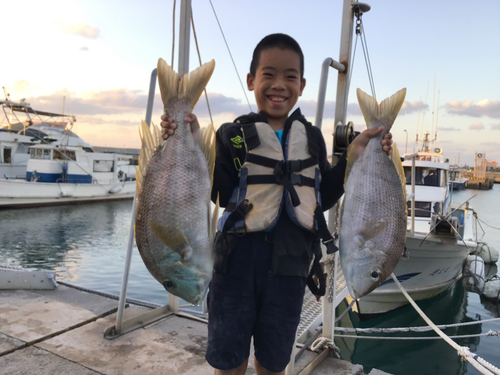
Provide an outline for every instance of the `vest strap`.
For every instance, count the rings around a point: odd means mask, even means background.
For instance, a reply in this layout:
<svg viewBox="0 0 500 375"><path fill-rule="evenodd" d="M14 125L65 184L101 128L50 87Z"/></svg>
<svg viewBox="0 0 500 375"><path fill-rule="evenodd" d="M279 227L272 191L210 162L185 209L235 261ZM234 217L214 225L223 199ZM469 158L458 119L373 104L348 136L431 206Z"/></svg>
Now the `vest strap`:
<svg viewBox="0 0 500 375"><path fill-rule="evenodd" d="M320 205L319 204L316 208L314 216L315 216L316 222L318 226L317 234L321 238L323 243L327 249L327 254L332 254L339 250L335 244L334 239L328 229L324 215L324 214Z"/></svg>
<svg viewBox="0 0 500 375"><path fill-rule="evenodd" d="M256 175L252 176L247 176L247 184L278 184L275 177L270 175ZM292 184L300 186L306 186L314 188L316 183L314 179L297 174L290 174L289 177Z"/></svg>
<svg viewBox="0 0 500 375"><path fill-rule="evenodd" d="M249 124L244 124L243 127L244 136L247 149L247 151L253 149L257 147L261 144L258 133L254 122Z"/></svg>
<svg viewBox="0 0 500 375"><path fill-rule="evenodd" d="M254 206L245 199L240 204L229 207L230 203L225 209L229 211L231 207L231 213L226 220L223 227L223 231L224 235L232 230L236 234L242 236L246 234L246 231L244 223L244 218L253 207Z"/></svg>

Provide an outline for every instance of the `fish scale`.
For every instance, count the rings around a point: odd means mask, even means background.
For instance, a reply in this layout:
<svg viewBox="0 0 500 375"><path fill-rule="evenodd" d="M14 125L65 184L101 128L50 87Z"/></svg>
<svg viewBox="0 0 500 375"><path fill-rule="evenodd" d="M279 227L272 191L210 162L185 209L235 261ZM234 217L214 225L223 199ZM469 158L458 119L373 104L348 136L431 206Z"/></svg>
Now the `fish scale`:
<svg viewBox="0 0 500 375"><path fill-rule="evenodd" d="M397 147L393 145L392 160L385 152L381 143L383 137L390 129L403 103L406 91L403 89L379 105L373 98L358 89L358 100L369 129L377 129L383 125L384 131L377 137L370 139L361 156L348 155L348 162L341 222L342 222L339 240L341 264L350 294L357 299L371 292L390 275L396 266L404 249L407 223L405 190L401 180L402 167Z"/></svg>

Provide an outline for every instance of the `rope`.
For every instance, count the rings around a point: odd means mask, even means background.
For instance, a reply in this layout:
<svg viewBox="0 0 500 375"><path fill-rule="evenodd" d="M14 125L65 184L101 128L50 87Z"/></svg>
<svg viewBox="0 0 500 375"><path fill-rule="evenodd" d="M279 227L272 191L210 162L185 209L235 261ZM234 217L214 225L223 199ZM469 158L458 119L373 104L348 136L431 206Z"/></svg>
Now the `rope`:
<svg viewBox="0 0 500 375"><path fill-rule="evenodd" d="M193 16L193 12L191 10L191 22L193 33L194 38L200 66L202 65L201 55L200 52L196 33L195 28ZM204 92L206 101L210 119L210 120L213 125L213 120L207 92L206 88L205 87Z"/></svg>
<svg viewBox="0 0 500 375"><path fill-rule="evenodd" d="M365 59L365 62L367 69L369 81L373 96L376 100L375 83L374 85L373 73L371 68L371 64L369 56L368 48L366 40L366 34L364 31L364 24L362 25L361 40L361 44L362 46Z"/></svg>
<svg viewBox="0 0 500 375"><path fill-rule="evenodd" d="M253 110L252 109L244 87L239 74L235 63L228 44L223 31L216 12L214 7L212 1L210 0L210 4L213 10L216 19L220 30L227 48L234 67L239 81L250 109L251 112Z"/></svg>
<svg viewBox="0 0 500 375"><path fill-rule="evenodd" d="M483 223L485 225L491 228L498 230L500 230L500 227L495 227L491 225L488 224L482 220L478 218L477 219L478 221Z"/></svg>
<svg viewBox="0 0 500 375"><path fill-rule="evenodd" d="M335 327L335 331L349 333L391 333L414 332L425 332L433 330L433 328L428 326L420 326L416 327L406 327L384 328L355 328L339 327ZM441 325L435 326L441 329L445 329L449 328L458 327L469 326L479 324L494 322L500 321L500 318L493 318L491 319L483 320L451 324L445 325Z"/></svg>
<svg viewBox="0 0 500 375"><path fill-rule="evenodd" d="M392 272L391 276L394 281L401 291L419 314L426 322L426 323L433 328L436 333L440 336L449 344L458 351L458 354L463 358L471 363L477 370L483 374L487 375L496 374L500 374L500 370L492 372L487 369L485 365L480 363L476 360L475 356L473 357L467 347L462 347L457 344L452 340L437 327L434 324L425 314L418 306L415 302L401 285L394 274Z"/></svg>
<svg viewBox="0 0 500 375"><path fill-rule="evenodd" d="M349 338L358 339L369 339L392 340L403 340L401 341L410 340L437 340L442 338L438 336L428 337L418 337L414 336L406 337L381 336L369 336L347 335L335 335L335 337ZM466 335L462 335L448 336L449 338L458 339L463 339L468 338L489 336L490 337L500 337L500 331L494 331L490 330L490 331L486 333Z"/></svg>

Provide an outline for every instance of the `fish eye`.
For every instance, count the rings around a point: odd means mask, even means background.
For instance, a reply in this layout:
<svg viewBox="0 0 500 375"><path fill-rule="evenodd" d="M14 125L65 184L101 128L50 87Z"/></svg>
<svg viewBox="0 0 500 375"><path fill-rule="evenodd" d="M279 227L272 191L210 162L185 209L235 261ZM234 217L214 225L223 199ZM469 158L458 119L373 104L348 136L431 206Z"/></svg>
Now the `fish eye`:
<svg viewBox="0 0 500 375"><path fill-rule="evenodd" d="M167 280L164 281L163 284L165 288L173 288L175 285L172 281L167 279Z"/></svg>
<svg viewBox="0 0 500 375"><path fill-rule="evenodd" d="M370 270L370 276L373 281L378 281L380 277L380 271L377 269L375 268Z"/></svg>

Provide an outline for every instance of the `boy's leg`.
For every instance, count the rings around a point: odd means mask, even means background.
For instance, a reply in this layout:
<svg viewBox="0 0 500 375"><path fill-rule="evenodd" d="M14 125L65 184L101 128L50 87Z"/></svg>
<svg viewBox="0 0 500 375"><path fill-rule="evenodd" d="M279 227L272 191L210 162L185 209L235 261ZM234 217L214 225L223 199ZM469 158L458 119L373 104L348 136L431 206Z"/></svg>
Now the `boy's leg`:
<svg viewBox="0 0 500 375"><path fill-rule="evenodd" d="M246 371L248 364L248 358L243 364L238 367L234 369L228 370L221 370L215 369L214 375L244 375Z"/></svg>
<svg viewBox="0 0 500 375"><path fill-rule="evenodd" d="M260 304L258 311L257 320L254 331L254 337L255 355L260 366L270 372L262 372L262 374L281 374L285 369L290 359L300 318L306 283L306 278L297 276L272 275L267 277L260 290Z"/></svg>
<svg viewBox="0 0 500 375"><path fill-rule="evenodd" d="M216 369L215 374L236 374L245 373L250 351L251 338L256 316L255 292L254 287L254 254L252 234L248 234L238 240L229 257L225 273L215 272L209 288L208 303L208 342L206 356L207 362Z"/></svg>
<svg viewBox="0 0 500 375"><path fill-rule="evenodd" d="M285 370L278 372L272 372L264 368L258 361L256 357L254 357L254 364L256 371L257 375L283 375L285 374Z"/></svg>

